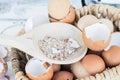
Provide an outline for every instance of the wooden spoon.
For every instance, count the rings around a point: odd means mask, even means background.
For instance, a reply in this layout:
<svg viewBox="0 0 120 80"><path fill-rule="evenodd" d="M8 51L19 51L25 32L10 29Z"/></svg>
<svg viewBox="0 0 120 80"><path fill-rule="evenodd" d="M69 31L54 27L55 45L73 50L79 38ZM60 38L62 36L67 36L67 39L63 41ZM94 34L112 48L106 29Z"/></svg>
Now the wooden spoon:
<svg viewBox="0 0 120 80"><path fill-rule="evenodd" d="M50 23L39 26L28 32L21 36L11 37L6 36L2 35L0 35L0 44L5 45L7 45L17 48L22 51L36 58L38 58L42 60L46 60L45 61L57 64L68 64L73 63L80 60L82 58L83 58L87 51L87 49L83 42L80 30L75 27L75 26L65 23L60 23L56 22L54 23ZM62 61L60 60L55 60L47 57L40 49L38 44L39 40L42 40L45 36L49 36L58 38L62 39L71 38L76 39L80 46L80 49L79 50L75 52L75 54Z"/></svg>

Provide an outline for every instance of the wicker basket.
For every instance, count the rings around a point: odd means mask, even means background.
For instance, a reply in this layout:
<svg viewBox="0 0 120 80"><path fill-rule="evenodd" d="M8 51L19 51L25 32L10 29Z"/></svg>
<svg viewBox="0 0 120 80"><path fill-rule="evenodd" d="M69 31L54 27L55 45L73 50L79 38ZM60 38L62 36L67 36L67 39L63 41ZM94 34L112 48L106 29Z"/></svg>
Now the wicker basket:
<svg viewBox="0 0 120 80"><path fill-rule="evenodd" d="M98 4L92 5L81 7L83 8L76 9L76 18L74 22L74 24L75 26L78 21L80 17L81 18L82 16L90 14L96 16L98 18L106 18L112 21L115 27L115 31L119 31L120 27L120 10L112 6ZM31 56L27 55L23 52L18 50L19 49L12 48L11 51L11 59L12 63L13 71L15 75L15 79L18 80L29 80L25 74L24 67L25 69L25 64L26 64L28 60ZM106 68L106 70L99 74L97 74L94 76L88 76L82 79L76 79L79 80L120 80L120 65L117 66L112 68ZM24 33L24 32L25 31L21 32Z"/></svg>

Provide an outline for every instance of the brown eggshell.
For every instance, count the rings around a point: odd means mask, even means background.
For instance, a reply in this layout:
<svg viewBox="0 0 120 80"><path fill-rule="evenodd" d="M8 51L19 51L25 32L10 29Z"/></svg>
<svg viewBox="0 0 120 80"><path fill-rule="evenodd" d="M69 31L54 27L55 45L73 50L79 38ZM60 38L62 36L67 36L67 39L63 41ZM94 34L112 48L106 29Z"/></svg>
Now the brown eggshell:
<svg viewBox="0 0 120 80"><path fill-rule="evenodd" d="M8 65L7 64L3 58L0 58L0 64L2 64L3 68L2 72L0 72L0 78L4 76L6 75L4 74L6 74L8 69Z"/></svg>
<svg viewBox="0 0 120 80"><path fill-rule="evenodd" d="M81 17L78 22L77 25L77 26L80 30L84 30L82 29L84 28L98 22L98 20L95 16L91 15L87 15L82 17Z"/></svg>
<svg viewBox="0 0 120 80"><path fill-rule="evenodd" d="M56 19L60 19L59 20L64 18L69 12L69 9L71 4L69 0L50 0L50 2L48 6L48 12L50 15L52 17Z"/></svg>
<svg viewBox="0 0 120 80"><path fill-rule="evenodd" d="M48 71L47 72L47 73L42 74L44 75L34 76L32 75L27 73L27 75L30 79L35 80L51 80L51 79L53 76L53 68L54 67L50 66Z"/></svg>
<svg viewBox="0 0 120 80"><path fill-rule="evenodd" d="M111 46L109 50L108 51L104 51L102 54L103 58L109 67L110 66L115 66L119 64L120 64L120 47L116 46Z"/></svg>
<svg viewBox="0 0 120 80"><path fill-rule="evenodd" d="M81 61L81 63L85 68L88 72L89 73L92 75L94 75L101 72L105 69L105 64L102 58L97 55L93 54L89 54L85 56Z"/></svg>
<svg viewBox="0 0 120 80"><path fill-rule="evenodd" d="M50 17L50 21L53 22L59 22L72 23L74 21L75 17L75 11L71 5L69 9L70 11L69 12L64 18L60 19L56 19L51 16L48 17Z"/></svg>
<svg viewBox="0 0 120 80"><path fill-rule="evenodd" d="M60 71L56 73L55 74L53 78L53 80L73 80L73 74L67 71Z"/></svg>
<svg viewBox="0 0 120 80"><path fill-rule="evenodd" d="M100 40L94 41L90 38L87 38L85 31L84 29L82 33L83 40L86 46L90 49L96 51L101 51L106 48L109 44L111 39L111 35L108 40L104 41L106 40ZM102 33L102 32L101 31L101 33Z"/></svg>
<svg viewBox="0 0 120 80"><path fill-rule="evenodd" d="M61 20L59 21L61 22L72 23L74 21L75 17L75 11L71 5L70 9L69 14Z"/></svg>

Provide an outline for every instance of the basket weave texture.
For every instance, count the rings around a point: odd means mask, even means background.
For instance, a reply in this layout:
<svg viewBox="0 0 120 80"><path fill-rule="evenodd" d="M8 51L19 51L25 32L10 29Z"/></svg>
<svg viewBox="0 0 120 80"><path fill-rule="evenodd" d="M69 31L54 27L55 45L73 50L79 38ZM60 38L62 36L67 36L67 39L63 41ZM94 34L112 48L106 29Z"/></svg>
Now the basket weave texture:
<svg viewBox="0 0 120 80"><path fill-rule="evenodd" d="M74 23L73 23L76 27L77 25L77 23L79 19L83 16L90 14L95 16L99 19L100 18L106 18L112 21L114 25L115 29L115 31L119 31L120 29L120 10L112 6L99 4L95 4L95 5L84 6L84 7L77 9L75 9L76 13L76 17ZM31 56L30 56L19 50L15 48L12 48L11 51L11 59L13 71L15 75L15 79L18 80L30 80L25 74L24 68L25 70L25 65ZM105 70L101 73L99 74L94 75L96 76L88 76L84 78L80 79L75 79L78 80L120 80L120 65L110 68L106 68L106 70ZM24 33L24 31L21 32Z"/></svg>

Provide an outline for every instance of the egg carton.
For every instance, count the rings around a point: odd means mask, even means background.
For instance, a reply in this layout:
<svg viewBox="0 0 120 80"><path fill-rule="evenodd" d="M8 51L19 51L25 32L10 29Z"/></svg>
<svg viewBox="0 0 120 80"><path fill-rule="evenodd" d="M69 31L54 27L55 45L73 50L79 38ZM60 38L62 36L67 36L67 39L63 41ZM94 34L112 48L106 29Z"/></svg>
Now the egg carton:
<svg viewBox="0 0 120 80"><path fill-rule="evenodd" d="M112 6L99 4L93 4L95 5L90 5L82 7L78 9L75 9L76 13L76 16L73 24L76 26L77 26L77 23L80 18L86 15L90 15L89 14L96 16L98 19L102 18L106 18L112 21L115 27L115 31L119 31L120 29L120 14L119 16L120 10ZM11 51L11 59L12 63L13 71L15 75L15 79L18 80L29 80L29 79L26 75L24 70L25 68L25 66L28 60L28 58L31 58L31 56L27 55L23 52L15 48L12 48ZM120 80L120 65L110 68L106 68L102 73L97 74L94 76L86 76L85 78L79 79L75 79L78 80ZM20 35L25 33L25 31L26 30L22 29L19 34Z"/></svg>

